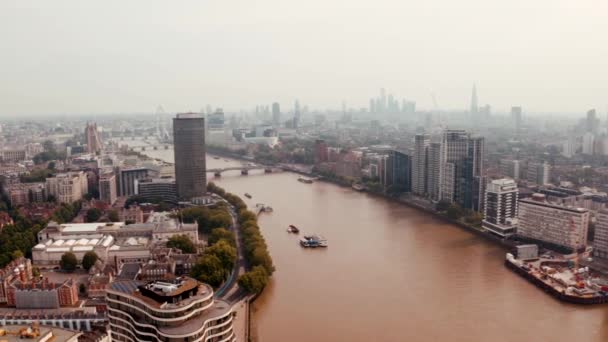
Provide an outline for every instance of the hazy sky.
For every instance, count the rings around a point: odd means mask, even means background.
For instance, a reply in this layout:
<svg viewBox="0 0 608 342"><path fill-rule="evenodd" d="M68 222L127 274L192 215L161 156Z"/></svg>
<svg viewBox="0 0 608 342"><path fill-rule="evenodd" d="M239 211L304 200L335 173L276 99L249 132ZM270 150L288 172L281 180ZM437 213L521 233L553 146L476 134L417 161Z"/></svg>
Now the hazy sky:
<svg viewBox="0 0 608 342"><path fill-rule="evenodd" d="M160 103L167 112L197 110L209 104L235 110L278 101L284 107L291 107L295 98L315 108L340 108L343 99L349 107L367 106L369 97L376 95L382 86L395 95L417 101L420 108L432 108L431 93L435 93L441 108L468 108L472 84L477 83L480 105L490 103L496 111L520 104L528 111L551 111L583 113L592 106L605 113L608 103L608 0L338 0L108 1L50 1L2 0L0 4L0 115L67 113L153 112Z"/></svg>

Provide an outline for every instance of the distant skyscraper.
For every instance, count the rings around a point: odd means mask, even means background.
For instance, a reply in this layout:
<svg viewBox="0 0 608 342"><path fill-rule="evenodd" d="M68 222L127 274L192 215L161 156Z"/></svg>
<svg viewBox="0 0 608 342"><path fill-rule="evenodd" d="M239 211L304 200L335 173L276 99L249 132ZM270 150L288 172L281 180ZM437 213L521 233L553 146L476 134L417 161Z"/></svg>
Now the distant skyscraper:
<svg viewBox="0 0 608 342"><path fill-rule="evenodd" d="M587 112L586 123L586 132L592 133L596 133L600 122L599 121L597 117L596 110L592 109Z"/></svg>
<svg viewBox="0 0 608 342"><path fill-rule="evenodd" d="M573 137L568 137L568 139L563 143L562 154L564 157L569 158L573 157L576 153L577 147L576 139Z"/></svg>
<svg viewBox="0 0 608 342"><path fill-rule="evenodd" d="M503 179L494 180L488 184L485 192L484 219L482 223L483 227L503 237L515 233L518 211L518 187L514 180L505 178Z"/></svg>
<svg viewBox="0 0 608 342"><path fill-rule="evenodd" d="M594 133L588 132L583 135L582 144L582 153L588 155L594 155L595 137Z"/></svg>
<svg viewBox="0 0 608 342"><path fill-rule="evenodd" d="M294 128L296 128L300 127L301 123L301 112L300 105L298 100L296 100L294 106Z"/></svg>
<svg viewBox="0 0 608 342"><path fill-rule="evenodd" d="M281 114L280 107L279 103L275 102L272 105L272 116L273 124L276 126L280 126L281 120Z"/></svg>
<svg viewBox="0 0 608 342"><path fill-rule="evenodd" d="M415 136L414 151L412 158L412 190L415 194L422 195L428 194L427 183L428 175L429 177L427 155L430 144L430 137L426 134L419 134Z"/></svg>
<svg viewBox="0 0 608 342"><path fill-rule="evenodd" d="M522 116L522 107L516 106L515 106L511 108L511 117L515 131L519 132L521 128Z"/></svg>
<svg viewBox="0 0 608 342"><path fill-rule="evenodd" d="M87 142L87 153L97 153L101 151L102 147L101 139L98 132L97 128L96 123L88 123L85 130Z"/></svg>
<svg viewBox="0 0 608 342"><path fill-rule="evenodd" d="M223 129L225 124L225 116L223 111L222 108L217 108L215 112L207 114L207 127L212 130L219 129Z"/></svg>
<svg viewBox="0 0 608 342"><path fill-rule="evenodd" d="M174 144L175 170L176 180L178 195L182 200L189 200L199 197L204 196L206 192L206 162L205 131L204 118L198 114L194 113L183 113L176 116L173 120Z"/></svg>
<svg viewBox="0 0 608 342"><path fill-rule="evenodd" d="M478 99L477 94L476 85L474 85L472 91L471 102L470 109L470 113L473 114L477 114L479 109L478 104Z"/></svg>

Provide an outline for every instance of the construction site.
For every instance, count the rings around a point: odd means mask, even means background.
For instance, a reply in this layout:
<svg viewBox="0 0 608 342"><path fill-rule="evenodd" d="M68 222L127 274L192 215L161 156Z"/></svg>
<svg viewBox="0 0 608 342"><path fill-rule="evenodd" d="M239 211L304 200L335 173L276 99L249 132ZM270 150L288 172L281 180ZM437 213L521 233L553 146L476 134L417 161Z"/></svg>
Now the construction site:
<svg viewBox="0 0 608 342"><path fill-rule="evenodd" d="M537 286L560 300L577 304L599 304L608 303L608 276L593 269L588 266L584 267L581 262L584 259L588 259L591 252L590 248L581 253L576 253L568 255L564 255L552 252L538 253L538 245L523 245L517 247L515 253L506 253L505 265Z"/></svg>

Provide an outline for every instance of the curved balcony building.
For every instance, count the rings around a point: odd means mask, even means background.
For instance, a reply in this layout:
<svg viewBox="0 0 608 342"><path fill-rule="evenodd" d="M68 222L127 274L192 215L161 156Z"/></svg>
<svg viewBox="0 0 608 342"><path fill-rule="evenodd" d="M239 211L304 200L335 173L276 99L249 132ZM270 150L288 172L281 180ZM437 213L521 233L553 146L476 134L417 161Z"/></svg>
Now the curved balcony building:
<svg viewBox="0 0 608 342"><path fill-rule="evenodd" d="M124 341L135 342L139 341L190 342L236 342L232 321L234 316L231 305L223 301L214 299L212 287L188 277L182 277L171 281L163 281L145 282L129 280L122 280L114 282L107 291L108 313L110 324L111 337L113 341Z"/></svg>

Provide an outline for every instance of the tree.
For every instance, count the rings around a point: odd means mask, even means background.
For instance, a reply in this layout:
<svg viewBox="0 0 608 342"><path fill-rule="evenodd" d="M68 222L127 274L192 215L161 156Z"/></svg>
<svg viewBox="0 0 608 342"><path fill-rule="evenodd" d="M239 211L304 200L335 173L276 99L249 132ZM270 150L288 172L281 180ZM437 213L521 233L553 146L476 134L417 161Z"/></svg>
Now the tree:
<svg viewBox="0 0 608 342"><path fill-rule="evenodd" d="M62 255L60 262L60 267L64 270L70 272L74 271L76 269L78 262L77 258L76 258L75 254L74 254L70 252L67 252Z"/></svg>
<svg viewBox="0 0 608 342"><path fill-rule="evenodd" d="M110 210L108 214L108 220L112 222L119 222L120 220L118 212L115 210Z"/></svg>
<svg viewBox="0 0 608 342"><path fill-rule="evenodd" d="M220 261L224 270L225 274L229 274L234 267L236 261L237 253L236 248L232 246L226 241L220 241L205 250L205 255L215 255Z"/></svg>
<svg viewBox="0 0 608 342"><path fill-rule="evenodd" d="M97 255L94 251L87 251L83 257L82 262L82 267L88 271L91 267L95 265L96 261L99 259Z"/></svg>
<svg viewBox="0 0 608 342"><path fill-rule="evenodd" d="M191 253L196 253L196 247L195 245L188 235L176 235L169 238L167 243L167 247L180 249L184 253L193 254Z"/></svg>
<svg viewBox="0 0 608 342"><path fill-rule="evenodd" d="M218 287L222 283L225 278L225 273L220 260L217 256L209 254L205 254L197 261L192 270L191 275L195 278L202 282L206 283L214 287Z"/></svg>
<svg viewBox="0 0 608 342"><path fill-rule="evenodd" d="M262 266L255 266L251 271L244 274L239 277L238 282L239 286L249 293L260 293L267 284L269 280L269 276L265 270Z"/></svg>
<svg viewBox="0 0 608 342"><path fill-rule="evenodd" d="M97 222L101 216L103 214L102 213L99 209L95 208L91 208L87 210L87 211L85 219L86 219L86 222Z"/></svg>
<svg viewBox="0 0 608 342"><path fill-rule="evenodd" d="M441 212L445 211L449 208L451 204L449 201L445 200L440 200L436 205L435 209L437 210L435 211Z"/></svg>
<svg viewBox="0 0 608 342"><path fill-rule="evenodd" d="M55 170L56 164L54 161L50 161L47 166L47 169L51 170Z"/></svg>
<svg viewBox="0 0 608 342"><path fill-rule="evenodd" d="M22 257L24 257L24 255L22 251L20 250L15 250L12 254L12 260L16 260Z"/></svg>
<svg viewBox="0 0 608 342"><path fill-rule="evenodd" d="M213 229L208 239L208 243L209 245L213 245L219 241L223 240L227 242L232 246L235 246L235 238L234 233L224 228L215 228L217 229Z"/></svg>
<svg viewBox="0 0 608 342"><path fill-rule="evenodd" d="M483 219L483 215L481 213L477 212L470 212L472 213L468 213L465 217L465 222L469 224L470 225L479 227L481 224Z"/></svg>
<svg viewBox="0 0 608 342"><path fill-rule="evenodd" d="M454 219L455 220L460 219L463 215L464 213L461 207L457 204L452 204L448 207L447 211L447 215L450 219Z"/></svg>

